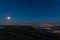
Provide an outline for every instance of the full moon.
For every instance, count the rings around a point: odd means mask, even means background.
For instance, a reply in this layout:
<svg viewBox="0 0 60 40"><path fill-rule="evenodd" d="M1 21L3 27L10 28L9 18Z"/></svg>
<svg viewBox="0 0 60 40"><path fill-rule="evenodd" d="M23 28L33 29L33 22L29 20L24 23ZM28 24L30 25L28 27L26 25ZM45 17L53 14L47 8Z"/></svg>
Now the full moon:
<svg viewBox="0 0 60 40"><path fill-rule="evenodd" d="M12 19L10 18L12 17L7 17L8 20Z"/></svg>

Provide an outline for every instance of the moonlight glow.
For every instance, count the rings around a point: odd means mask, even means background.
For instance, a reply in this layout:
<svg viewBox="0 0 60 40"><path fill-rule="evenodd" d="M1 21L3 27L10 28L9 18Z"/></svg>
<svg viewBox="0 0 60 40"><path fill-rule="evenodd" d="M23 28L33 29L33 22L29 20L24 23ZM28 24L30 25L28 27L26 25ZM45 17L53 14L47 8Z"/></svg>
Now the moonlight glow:
<svg viewBox="0 0 60 40"><path fill-rule="evenodd" d="M7 17L8 20L12 19L10 18L12 17Z"/></svg>

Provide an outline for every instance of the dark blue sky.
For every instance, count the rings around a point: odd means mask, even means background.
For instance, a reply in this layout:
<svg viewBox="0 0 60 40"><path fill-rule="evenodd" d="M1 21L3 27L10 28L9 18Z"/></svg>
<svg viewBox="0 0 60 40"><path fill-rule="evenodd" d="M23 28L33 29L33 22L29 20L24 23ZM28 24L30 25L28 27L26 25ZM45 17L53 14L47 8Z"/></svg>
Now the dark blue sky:
<svg viewBox="0 0 60 40"><path fill-rule="evenodd" d="M6 21L4 22L8 21L6 19L7 16L10 16L11 17L11 21L15 21L14 20L17 22L21 22L25 23L29 22L27 23L31 22L34 23L32 22L37 22L50 21L50 22L58 20L56 21L59 21L60 19L60 0L0 0L0 20L2 21Z"/></svg>

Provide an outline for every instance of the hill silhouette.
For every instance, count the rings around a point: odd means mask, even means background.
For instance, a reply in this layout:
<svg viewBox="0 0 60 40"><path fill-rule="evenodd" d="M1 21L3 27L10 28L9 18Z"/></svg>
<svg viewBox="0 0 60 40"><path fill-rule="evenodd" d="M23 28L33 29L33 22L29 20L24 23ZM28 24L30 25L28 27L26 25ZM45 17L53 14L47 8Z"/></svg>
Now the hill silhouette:
<svg viewBox="0 0 60 40"><path fill-rule="evenodd" d="M0 31L0 40L59 40L60 38L59 39L60 35L60 34L56 34L47 32L39 32L39 30L35 28L34 28L31 26L5 26L5 28L1 30ZM41 28L41 30L42 30L42 29Z"/></svg>

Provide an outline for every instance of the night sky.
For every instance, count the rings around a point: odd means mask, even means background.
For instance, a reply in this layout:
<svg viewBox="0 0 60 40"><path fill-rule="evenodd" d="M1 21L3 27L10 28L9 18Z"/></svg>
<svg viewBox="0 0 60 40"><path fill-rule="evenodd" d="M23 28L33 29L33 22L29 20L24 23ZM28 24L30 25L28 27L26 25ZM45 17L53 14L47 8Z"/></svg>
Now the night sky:
<svg viewBox="0 0 60 40"><path fill-rule="evenodd" d="M59 19L60 21L60 0L0 0L0 21L6 22L7 21L6 17L9 16L11 17L10 21L13 22L14 21L22 23L31 23L38 22L36 23L40 22L47 21L51 22L56 21L60 22Z"/></svg>

